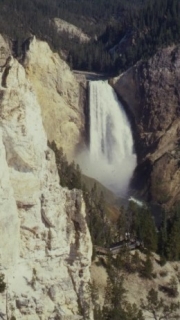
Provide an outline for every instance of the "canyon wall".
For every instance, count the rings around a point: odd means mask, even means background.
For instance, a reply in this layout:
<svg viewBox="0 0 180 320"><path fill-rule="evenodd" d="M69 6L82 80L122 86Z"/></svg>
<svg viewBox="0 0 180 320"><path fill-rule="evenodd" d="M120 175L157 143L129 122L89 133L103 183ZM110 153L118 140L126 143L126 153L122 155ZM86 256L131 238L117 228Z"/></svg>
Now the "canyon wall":
<svg viewBox="0 0 180 320"><path fill-rule="evenodd" d="M62 86L59 74L65 66L63 62L60 71L58 68L60 61L57 55L52 55L49 69L53 64L55 74L51 74L51 69L47 70L48 63L41 67L41 60L46 59L50 51L49 47L45 43L37 42L34 38L35 44L31 43L29 54L26 58L26 70L17 60L10 56L0 71L0 213L0 273L5 275L6 290L1 294L0 305L0 311L4 320L13 317L18 320L93 319L93 314L89 287L90 283L90 270L92 250L92 243L86 221L85 204L81 192L75 189L71 191L60 186L54 154L47 146L47 137L43 125L51 127L47 128L48 139L58 139L62 130L62 136L67 130L73 131L77 110L72 108L72 122L66 124L64 129L60 129L63 122L59 124L59 130L54 127L55 120L62 120L59 109L67 107L68 100L72 107L79 100L75 92L74 97L70 97L70 91ZM38 58L38 54L31 61L35 48L44 49L44 56ZM57 98L64 104L56 107ZM36 82L35 72L38 72L39 78ZM41 109L44 116L42 122ZM77 137L80 132L75 130ZM67 131L67 144L69 138ZM69 143L67 150L71 147ZM73 88L69 85L69 90ZM54 88L56 82L56 91Z"/></svg>
<svg viewBox="0 0 180 320"><path fill-rule="evenodd" d="M57 53L53 53L47 43L42 41L38 41L34 36L24 43L24 54L23 63L27 76L31 83L36 93L38 101L41 107L43 123L49 142L55 141L58 147L62 147L70 162L73 158L78 148L79 144L83 143L84 127L84 113L83 108L80 102L80 87L78 82L71 71L68 65L61 59Z"/></svg>
<svg viewBox="0 0 180 320"><path fill-rule="evenodd" d="M145 62L140 62L116 78L111 80L111 83L121 99L125 102L127 109L131 115L133 124L139 163L134 176L133 185L139 189L139 194L146 197L146 199L153 201L166 206L171 206L178 202L180 197L180 107L180 46L173 46L158 51L152 58Z"/></svg>

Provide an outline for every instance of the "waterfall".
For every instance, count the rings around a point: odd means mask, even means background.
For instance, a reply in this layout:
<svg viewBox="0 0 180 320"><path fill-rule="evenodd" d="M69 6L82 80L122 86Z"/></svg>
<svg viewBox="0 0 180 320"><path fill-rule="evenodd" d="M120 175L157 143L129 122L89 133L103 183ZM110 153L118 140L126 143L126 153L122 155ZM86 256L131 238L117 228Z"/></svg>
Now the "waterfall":
<svg viewBox="0 0 180 320"><path fill-rule="evenodd" d="M89 153L85 152L81 158L83 160L80 164L84 173L98 180L113 191L121 195L125 195L136 164L136 156L134 152L133 140L132 136L131 127L125 112L114 91L107 81L92 81L89 83L90 95L90 140Z"/></svg>

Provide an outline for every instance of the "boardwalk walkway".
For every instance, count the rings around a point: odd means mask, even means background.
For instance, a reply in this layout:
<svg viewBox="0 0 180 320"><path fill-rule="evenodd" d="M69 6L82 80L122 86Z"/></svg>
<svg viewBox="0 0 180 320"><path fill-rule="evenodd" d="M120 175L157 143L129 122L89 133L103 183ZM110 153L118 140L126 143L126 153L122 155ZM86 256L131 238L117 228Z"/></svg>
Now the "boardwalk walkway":
<svg viewBox="0 0 180 320"><path fill-rule="evenodd" d="M140 247L141 243L138 241L131 241L127 242L125 241L121 241L119 244L110 246L110 248L106 248L99 246L94 246L95 250L97 254L101 254L105 255L112 254L110 255L118 254L121 250L121 249L126 247L127 248L130 250L133 250L139 247Z"/></svg>

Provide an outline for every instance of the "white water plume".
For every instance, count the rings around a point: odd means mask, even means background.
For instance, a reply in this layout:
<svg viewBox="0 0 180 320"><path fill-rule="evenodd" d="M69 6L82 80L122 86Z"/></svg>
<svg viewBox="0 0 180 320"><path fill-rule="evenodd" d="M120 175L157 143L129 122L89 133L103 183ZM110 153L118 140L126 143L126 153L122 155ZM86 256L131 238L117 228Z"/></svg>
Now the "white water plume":
<svg viewBox="0 0 180 320"><path fill-rule="evenodd" d="M90 144L89 151L85 151L80 155L80 159L78 161L82 169L83 173L96 179L113 191L120 195L125 195L136 164L136 156L134 152L133 141L130 124L128 120L125 112L114 91L107 81L91 81L89 85L90 87Z"/></svg>

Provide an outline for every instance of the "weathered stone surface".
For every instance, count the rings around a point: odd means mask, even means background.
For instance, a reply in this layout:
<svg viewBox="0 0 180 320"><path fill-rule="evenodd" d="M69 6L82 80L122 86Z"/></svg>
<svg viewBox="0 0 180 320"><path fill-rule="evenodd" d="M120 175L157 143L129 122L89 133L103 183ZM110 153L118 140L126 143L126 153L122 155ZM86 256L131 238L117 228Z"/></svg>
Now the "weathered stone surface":
<svg viewBox="0 0 180 320"><path fill-rule="evenodd" d="M1 67L5 64L7 59L11 53L11 52L8 40L1 35L0 36L0 67Z"/></svg>
<svg viewBox="0 0 180 320"><path fill-rule="evenodd" d="M79 84L68 66L59 56L58 54L52 52L46 42L38 41L35 37L27 41L24 63L27 75L33 86L38 98L38 101L41 107L43 122L49 142L55 141L58 147L62 147L69 160L72 160L75 151L82 139L82 133L84 126L84 119L83 110L79 102L80 98L80 89Z"/></svg>
<svg viewBox="0 0 180 320"><path fill-rule="evenodd" d="M47 147L47 138L43 127L40 108L33 88L26 78L25 70L12 56L0 74L0 204L0 235L1 271L6 277L7 289L0 302L1 310L10 318L14 316L19 320L40 320L57 319L57 315L60 319L81 319L80 308L87 315L87 319L93 319L89 290L90 274L89 269L91 262L92 247L90 235L85 219L85 205L81 192L77 190L70 191L60 186L56 167L54 153Z"/></svg>
<svg viewBox="0 0 180 320"><path fill-rule="evenodd" d="M168 205L172 205L178 201L180 196L180 170L179 166L180 160L179 148L180 134L180 46L174 46L161 50L159 50L155 56L148 61L139 63L117 78L112 80L111 83L119 95L126 103L130 111L133 116L135 125L136 143L139 161L139 165L136 171L135 176L136 186L140 188L140 193L147 196L149 200L154 200L161 204Z"/></svg>
<svg viewBox="0 0 180 320"><path fill-rule="evenodd" d="M17 262L19 254L19 236L20 238L19 229L19 224L18 213L14 196L13 188L12 188L10 180L9 169L6 160L6 153L2 139L2 131L0 127L0 267L10 266Z"/></svg>

